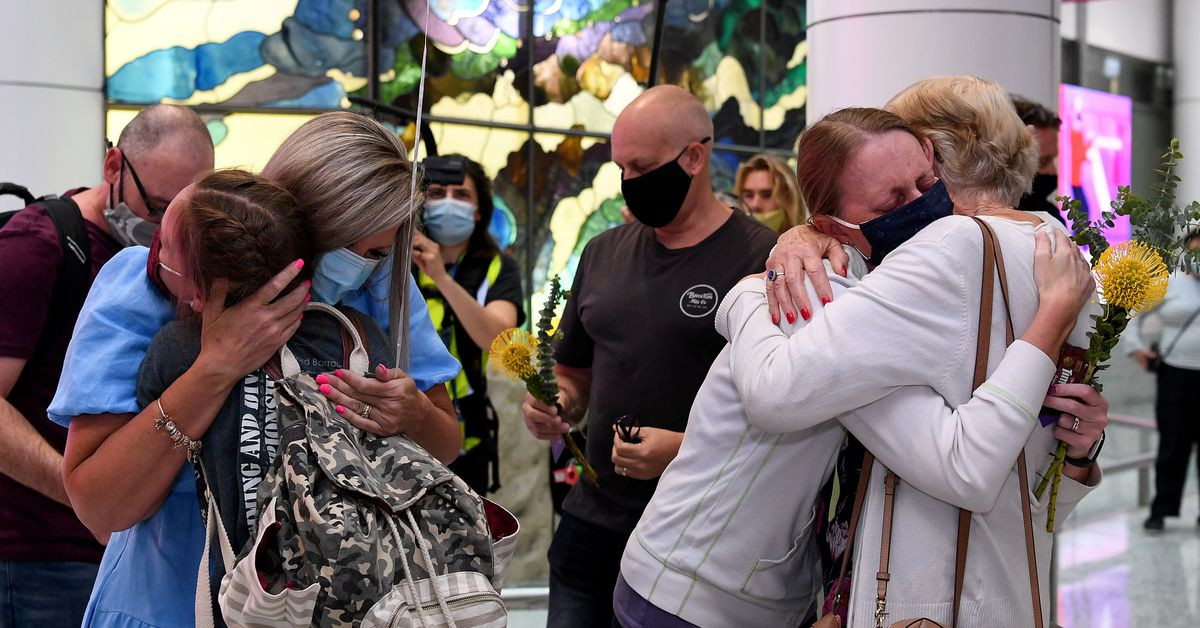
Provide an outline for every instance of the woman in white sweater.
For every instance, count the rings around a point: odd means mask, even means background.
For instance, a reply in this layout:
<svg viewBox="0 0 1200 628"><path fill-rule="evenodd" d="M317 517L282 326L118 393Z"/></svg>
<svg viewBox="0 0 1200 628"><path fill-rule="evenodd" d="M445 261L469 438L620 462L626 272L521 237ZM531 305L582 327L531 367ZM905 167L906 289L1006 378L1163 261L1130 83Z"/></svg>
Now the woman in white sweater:
<svg viewBox="0 0 1200 628"><path fill-rule="evenodd" d="M925 80L899 94L888 107L931 139L936 171L955 203L956 216L939 220L891 252L896 239L866 225L892 205L906 202L903 188L879 190L863 183L888 174L847 168L839 173L828 197L808 204L818 227L877 262L886 254L886 262L838 299L799 333L790 336L772 324L762 287L745 281L725 298L739 302L729 310L732 373L749 419L756 428L776 432L801 431L835 416L886 466L898 472L885 622L925 616L948 625L952 617L958 505L974 510L958 626L1034 626L1017 471L1013 470L992 484L996 489L973 495L976 469L999 464L1008 469L1016 457L990 435L993 425L944 422L935 428L954 453L949 456L922 446L909 411L865 418L855 412L874 401L918 387L930 387L955 407L971 398L981 290L982 237L971 215L983 219L996 233L1005 258L1013 328L1019 336L1029 331L1039 304L1032 264L1036 230L1055 221L1011 209L1027 188L1035 168L1036 150L1029 130L1021 124L1002 89L990 82L968 76ZM1062 392L1079 400L1048 399L1047 404L1065 412L1054 429L1039 427L1031 407L1025 446L1027 470L1032 478L1043 469L1059 437L1068 441L1071 460L1058 497L1058 521L1100 481L1100 470L1090 460L1107 407L1094 391L1072 386ZM876 588L884 499L884 469L878 463L873 470L856 542L850 626L868 625L875 621ZM1047 593L1051 539L1045 529L1048 496L1036 501L1030 495L1043 621L1052 602ZM998 296L991 326L991 347L1005 346L1005 319ZM1085 309L1067 342L1082 347L1094 305ZM959 481L961 492L941 493L921 488L948 482L946 476ZM994 372L1004 353L992 350L987 370ZM871 198L859 189L881 192Z"/></svg>
<svg viewBox="0 0 1200 628"><path fill-rule="evenodd" d="M1163 326L1158 347L1152 348L1143 341L1141 328L1146 316L1137 317L1126 330L1126 342L1133 348L1131 354L1143 368L1150 369L1153 361L1157 360L1157 390L1155 410L1159 440L1155 474L1156 489L1149 516L1143 527L1150 533L1162 532L1165 517L1178 517L1191 452L1200 440L1200 424L1196 420L1196 405L1194 393L1200 386L1200 277L1180 270L1170 278L1165 298L1149 315L1157 316ZM1200 249L1200 230L1189 233L1186 244L1190 250Z"/></svg>
<svg viewBox="0 0 1200 628"><path fill-rule="evenodd" d="M820 587L813 541L828 519L818 495L830 472L846 431L832 419L804 430L772 435L750 425L731 377L729 347L715 361L694 402L681 450L664 474L625 551L613 607L624 628L671 625L730 626L796 625L815 605ZM874 448L881 457L904 460L911 447L938 453L934 463L965 457L977 462L960 467L962 473L928 474L920 489L966 507L990 506L1032 428L1032 409L1041 405L1054 366L1046 354L1055 353L1091 291L1089 270L1062 233L1059 250L1051 252L1050 238L1043 234L1034 266L1043 310L968 403L952 409L932 387L910 386L858 410L851 419L872 424L905 414L908 439L875 441ZM874 108L837 111L811 126L799 140L800 159L818 152L825 162L847 162L873 172L896 171L913 186L912 197L922 197L920 188L932 188L932 157L914 131L895 115ZM717 331L729 337L728 320L744 317L740 309L754 306L751 299L725 299L716 316ZM867 272L866 261L852 252L848 276L828 275L838 296ZM823 140L847 128L858 134L861 142L833 147ZM806 321L785 324L785 333L795 333ZM965 438L955 438L952 425L963 425ZM950 199L941 196L945 214L950 213ZM913 458L910 463L924 467L931 462ZM912 469L901 463L896 470L906 474ZM761 279L748 284L761 290Z"/></svg>

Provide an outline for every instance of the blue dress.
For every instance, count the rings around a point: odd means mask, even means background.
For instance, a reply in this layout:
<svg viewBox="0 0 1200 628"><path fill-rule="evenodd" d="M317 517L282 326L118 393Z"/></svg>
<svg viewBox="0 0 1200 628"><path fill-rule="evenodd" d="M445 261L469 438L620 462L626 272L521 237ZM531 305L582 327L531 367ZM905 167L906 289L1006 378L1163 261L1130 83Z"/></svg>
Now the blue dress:
<svg viewBox="0 0 1200 628"><path fill-rule="evenodd" d="M146 275L148 248L130 247L117 254L100 271L79 315L56 393L48 411L50 419L66 427L75 416L108 413L137 413L136 390L137 373L153 337L163 325L175 318L175 307L156 290ZM163 506L149 518L124 531L113 534L106 549L84 619L83 626L176 628L195 626L194 610L197 572L203 548L205 532L198 505L192 464L185 462ZM423 299L413 297L410 308L411 364L408 373L422 391L455 378L460 368L436 334ZM364 288L344 299L343 303L366 313L388 329L386 291L391 274L381 271ZM420 295L415 280L410 280L410 295Z"/></svg>

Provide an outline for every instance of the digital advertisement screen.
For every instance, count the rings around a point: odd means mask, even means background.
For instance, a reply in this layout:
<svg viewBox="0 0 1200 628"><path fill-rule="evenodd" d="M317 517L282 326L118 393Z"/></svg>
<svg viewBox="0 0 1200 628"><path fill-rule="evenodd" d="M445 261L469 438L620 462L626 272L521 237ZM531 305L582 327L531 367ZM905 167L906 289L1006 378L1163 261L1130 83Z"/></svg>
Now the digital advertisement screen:
<svg viewBox="0 0 1200 628"><path fill-rule="evenodd" d="M1080 200L1094 222L1117 196L1119 187L1131 185L1132 100L1128 97L1097 91L1063 83L1060 87L1059 117L1062 121L1059 136L1059 195ZM1117 220L1113 228L1104 231L1110 243L1128 240L1130 236L1130 226L1127 216Z"/></svg>

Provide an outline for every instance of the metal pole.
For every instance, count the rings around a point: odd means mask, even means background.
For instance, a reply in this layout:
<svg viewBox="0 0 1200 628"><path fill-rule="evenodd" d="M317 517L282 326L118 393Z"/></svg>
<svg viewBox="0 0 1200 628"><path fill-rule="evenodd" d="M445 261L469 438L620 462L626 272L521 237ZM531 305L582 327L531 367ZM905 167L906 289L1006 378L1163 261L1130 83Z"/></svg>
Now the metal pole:
<svg viewBox="0 0 1200 628"><path fill-rule="evenodd" d="M366 51L366 64L368 95L372 100L379 101L380 91L379 45L380 37L380 25L378 0L367 0L366 7L365 41Z"/></svg>
<svg viewBox="0 0 1200 628"><path fill-rule="evenodd" d="M533 301L533 271L535 263L534 241L536 232L536 215L534 208L536 190L535 181L537 146L534 140L534 111L536 95L534 77L534 66L536 61L535 44L535 0L526 0L525 31L524 44L527 52L526 95L528 110L528 131L526 153L527 200L526 205L526 228L525 245L522 252L528 309L531 313L536 311ZM526 324L532 329L531 322L527 320Z"/></svg>
<svg viewBox="0 0 1200 628"><path fill-rule="evenodd" d="M767 32L766 25L768 17L767 0L760 0L759 49L758 58L759 80L759 90L758 103L760 108L759 115L759 146L764 148L766 144L765 131L765 113L767 84L766 75L766 58Z"/></svg>
<svg viewBox="0 0 1200 628"><path fill-rule="evenodd" d="M661 45L664 28L666 7L668 0L658 0L656 7L655 26L653 38L648 83L647 87L653 87L657 84L661 49Z"/></svg>

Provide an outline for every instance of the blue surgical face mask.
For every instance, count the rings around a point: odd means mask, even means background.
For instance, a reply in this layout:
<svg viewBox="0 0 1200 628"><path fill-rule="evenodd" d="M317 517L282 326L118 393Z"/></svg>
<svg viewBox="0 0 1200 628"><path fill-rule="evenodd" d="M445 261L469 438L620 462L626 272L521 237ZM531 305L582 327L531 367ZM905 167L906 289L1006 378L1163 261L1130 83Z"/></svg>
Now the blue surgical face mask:
<svg viewBox="0 0 1200 628"><path fill-rule="evenodd" d="M475 219L476 207L467 202L450 198L435 199L426 202L423 221L425 230L432 239L442 245L451 245L458 244L468 239L475 228Z"/></svg>
<svg viewBox="0 0 1200 628"><path fill-rule="evenodd" d="M871 245L871 254L867 261L874 266L879 265L888 254L936 220L952 214L954 205L947 192L944 184L939 180L920 197L909 203L875 218L857 225L849 223L833 215L829 218L846 228L861 230L864 237Z"/></svg>
<svg viewBox="0 0 1200 628"><path fill-rule="evenodd" d="M313 278L312 291L320 302L336 305L348 294L361 288L379 265L380 260L363 258L346 248L340 248L323 255L317 265Z"/></svg>

